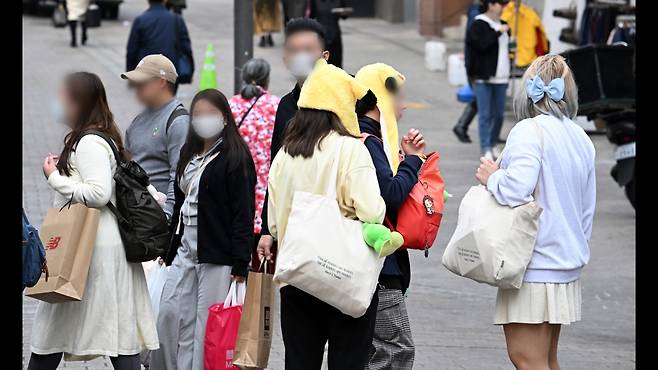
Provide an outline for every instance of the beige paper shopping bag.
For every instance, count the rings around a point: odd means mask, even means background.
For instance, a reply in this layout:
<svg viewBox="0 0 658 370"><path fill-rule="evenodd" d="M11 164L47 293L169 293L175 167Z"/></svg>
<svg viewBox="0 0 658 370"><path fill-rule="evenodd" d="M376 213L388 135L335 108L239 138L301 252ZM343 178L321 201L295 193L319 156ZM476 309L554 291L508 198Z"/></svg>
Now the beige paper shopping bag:
<svg viewBox="0 0 658 370"><path fill-rule="evenodd" d="M99 221L100 211L80 204L76 204L61 209L55 208L49 209L40 230L40 236L45 248L49 274L47 281L44 273L35 286L26 290L26 295L50 303L56 303L81 300L85 288Z"/></svg>
<svg viewBox="0 0 658 370"><path fill-rule="evenodd" d="M267 367L272 340L274 297L275 293L271 274L256 272L249 272L247 283L247 289L238 334L233 364L242 369L261 369Z"/></svg>

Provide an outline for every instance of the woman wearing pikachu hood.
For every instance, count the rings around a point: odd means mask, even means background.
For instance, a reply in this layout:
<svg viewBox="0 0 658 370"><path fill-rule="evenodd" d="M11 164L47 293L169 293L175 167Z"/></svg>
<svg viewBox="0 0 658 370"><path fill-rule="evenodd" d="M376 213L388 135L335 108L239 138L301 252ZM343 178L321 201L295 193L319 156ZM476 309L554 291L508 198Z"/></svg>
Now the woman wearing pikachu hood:
<svg viewBox="0 0 658 370"><path fill-rule="evenodd" d="M377 177L369 152L359 140L359 128L354 108L357 100L362 98L369 90L342 70L320 59L303 84L298 102L299 110L288 125L282 148L273 160L269 175L268 224L271 235L278 240L284 240L294 193L298 191L323 194L332 178L332 164L337 160L336 192L338 205L343 215L367 223L379 224L384 220L385 204L380 195ZM285 370L321 370L325 343L329 342L328 365L330 370L363 370L367 364L369 349L372 343L377 304L377 294L373 295L372 302L363 316L356 318L346 315L323 301L293 286L281 284L281 327L285 350ZM286 246L279 244L280 252ZM334 229L326 232L339 232Z"/></svg>
<svg viewBox="0 0 658 370"><path fill-rule="evenodd" d="M358 101L356 107L360 129L366 147L371 155L376 171L381 195L386 204L386 212L387 224L396 225L398 218L398 210L418 180L418 173L425 159L425 141L420 132L412 128L402 139L400 145L405 155L403 160L399 157L398 132L397 121L401 116L404 106L403 84L405 77L391 66L381 63L363 66L356 74L355 79L373 92L376 97L375 101L365 98ZM374 337L369 353L368 370L383 369L412 369L415 353L407 311L404 298L404 294L409 285L411 275L408 251L400 249L387 257L379 277L378 304Z"/></svg>

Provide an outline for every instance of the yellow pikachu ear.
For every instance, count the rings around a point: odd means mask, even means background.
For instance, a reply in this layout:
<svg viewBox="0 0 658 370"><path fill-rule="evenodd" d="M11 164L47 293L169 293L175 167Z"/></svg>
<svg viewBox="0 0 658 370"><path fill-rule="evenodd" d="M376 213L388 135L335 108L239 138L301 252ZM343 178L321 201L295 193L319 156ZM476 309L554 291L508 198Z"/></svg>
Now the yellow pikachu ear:
<svg viewBox="0 0 658 370"><path fill-rule="evenodd" d="M350 79L351 88L355 98L358 100L362 98L367 94L368 90L368 88L353 78Z"/></svg>

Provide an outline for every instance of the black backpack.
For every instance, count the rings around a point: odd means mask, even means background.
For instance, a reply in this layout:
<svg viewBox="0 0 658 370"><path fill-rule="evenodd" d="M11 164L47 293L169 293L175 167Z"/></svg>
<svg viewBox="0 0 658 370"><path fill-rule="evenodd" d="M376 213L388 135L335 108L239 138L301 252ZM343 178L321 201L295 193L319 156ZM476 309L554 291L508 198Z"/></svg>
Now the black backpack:
<svg viewBox="0 0 658 370"><path fill-rule="evenodd" d="M164 255L169 246L171 237L166 216L162 208L148 191L149 179L147 174L136 162L122 160L114 143L105 133L93 130L87 130L81 134L80 138L90 134L96 135L104 139L112 149L117 163L114 179L116 183L116 206L109 201L107 206L117 218L121 237L124 247L128 262L146 262Z"/></svg>

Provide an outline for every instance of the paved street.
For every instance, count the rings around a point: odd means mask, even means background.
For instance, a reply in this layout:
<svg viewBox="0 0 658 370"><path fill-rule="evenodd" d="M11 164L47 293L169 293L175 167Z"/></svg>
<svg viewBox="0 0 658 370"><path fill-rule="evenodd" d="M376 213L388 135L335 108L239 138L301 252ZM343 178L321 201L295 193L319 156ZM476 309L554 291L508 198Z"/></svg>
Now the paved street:
<svg viewBox="0 0 658 370"><path fill-rule="evenodd" d="M395 66L407 76L408 99L416 103L400 123L402 131L414 127L423 130L430 149L441 153L441 168L449 191L455 196L447 202L439 236L427 259L420 253L412 253L413 278L407 302L416 348L415 369L441 370L454 369L483 370L513 369L507 358L502 329L492 325L496 289L452 275L441 264L441 255L454 228L460 199L475 181L474 173L479 155L478 144L460 144L450 130L464 106L455 100L455 88L448 85L445 73L431 73L424 68L423 53L425 40L418 35L415 24L395 25L373 19L350 19L343 22L346 71L353 73L362 65L373 62L385 62ZM126 0L122 6L119 21L104 21L101 28L89 29L89 46L70 49L68 29L53 29L49 18L24 17L23 150L23 202L32 222L38 226L52 199L41 171L41 163L49 151L58 152L62 146L63 128L52 122L48 106L61 76L68 71L85 70L97 73L105 83L110 105L121 128L125 129L139 109L119 74L124 71L126 42L131 20L146 7L146 0ZM597 150L597 210L591 247L592 257L582 276L583 296L583 321L563 329L560 351L562 368L572 370L605 369L635 369L635 213L620 189L608 174L613 162L613 149L604 136L594 135L593 140ZM197 62L197 82L207 43L214 43L220 89L229 95L233 87L232 0L188 0L189 7L185 14ZM281 33L273 38L277 46L272 49L255 48L255 55L267 59L272 65L271 92L283 96L294 84L281 63ZM24 298L24 366L29 358L30 333L36 301ZM60 368L97 370L112 368L108 360L98 359L91 362L63 363ZM283 370L283 347L278 326L269 369ZM182 85L178 95L188 104L196 90L196 85ZM457 52L461 45L459 41L447 42L451 52ZM514 124L511 116L506 119L505 132ZM471 127L471 137L477 139L477 123Z"/></svg>

